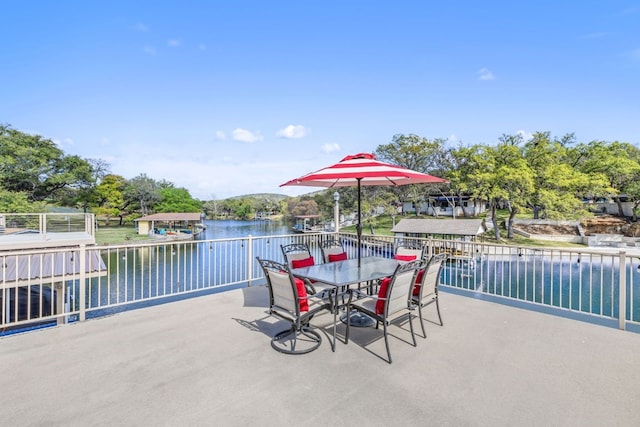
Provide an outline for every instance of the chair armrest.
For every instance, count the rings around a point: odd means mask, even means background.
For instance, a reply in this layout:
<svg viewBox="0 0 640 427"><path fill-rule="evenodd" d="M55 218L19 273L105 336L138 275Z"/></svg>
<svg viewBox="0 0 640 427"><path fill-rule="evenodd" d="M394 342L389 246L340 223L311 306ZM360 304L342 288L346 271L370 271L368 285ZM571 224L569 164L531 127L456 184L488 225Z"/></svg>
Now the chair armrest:
<svg viewBox="0 0 640 427"><path fill-rule="evenodd" d="M307 294L311 295L315 295L317 292L310 280L305 278L306 279L302 279L304 283L305 288L307 292Z"/></svg>
<svg viewBox="0 0 640 427"><path fill-rule="evenodd" d="M355 294L356 298L357 299L361 299L366 298L378 300L386 300L386 298L381 298L377 295L371 295L363 292L357 289L349 289L348 291L349 295L349 299L347 303L347 304L351 304L351 302Z"/></svg>

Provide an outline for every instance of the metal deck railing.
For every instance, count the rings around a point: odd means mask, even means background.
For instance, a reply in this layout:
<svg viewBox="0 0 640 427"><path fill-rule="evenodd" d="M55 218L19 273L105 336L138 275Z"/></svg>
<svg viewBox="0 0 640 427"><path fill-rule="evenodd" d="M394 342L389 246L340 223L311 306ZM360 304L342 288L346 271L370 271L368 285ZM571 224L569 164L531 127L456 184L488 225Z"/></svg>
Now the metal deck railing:
<svg viewBox="0 0 640 427"><path fill-rule="evenodd" d="M283 261L280 245L297 242L307 243L317 261L321 260L320 244L323 239L336 238L334 234L318 233L203 240L96 246L81 245L77 248L0 252L0 332L42 323L63 323L110 314L114 312L181 298L265 282L255 257ZM441 278L443 289L514 302L532 308L545 307L615 322L621 330L630 325L640 326L640 254L630 254L623 251L605 253L588 250L522 247L488 244L472 241L458 241L434 239L410 239L427 244L428 255L446 251L450 256ZM366 235L362 237L361 256L391 256L399 238ZM338 233L350 257L357 257L356 236L349 233Z"/></svg>

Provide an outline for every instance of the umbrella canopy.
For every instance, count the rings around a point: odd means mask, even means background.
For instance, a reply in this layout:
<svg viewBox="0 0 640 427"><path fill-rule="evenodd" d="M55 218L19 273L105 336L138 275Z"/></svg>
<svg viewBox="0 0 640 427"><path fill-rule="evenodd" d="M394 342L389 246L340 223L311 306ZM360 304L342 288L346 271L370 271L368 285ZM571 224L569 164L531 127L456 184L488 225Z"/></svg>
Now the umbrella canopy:
<svg viewBox="0 0 640 427"><path fill-rule="evenodd" d="M390 185L394 186L425 183L444 183L449 182L444 179L380 161L371 153L361 153L347 156L338 163L281 184L281 186L307 186L328 188L354 186L358 186L358 221L357 226L358 248L358 261L361 256L361 236L362 232L361 217L361 186L381 186Z"/></svg>
<svg viewBox="0 0 640 427"><path fill-rule="evenodd" d="M379 186L390 185L394 186L424 183L447 183L444 179L380 161L372 153L361 153L347 156L338 163L289 181L280 186L286 186L290 185L324 187L328 188L360 185L365 186Z"/></svg>

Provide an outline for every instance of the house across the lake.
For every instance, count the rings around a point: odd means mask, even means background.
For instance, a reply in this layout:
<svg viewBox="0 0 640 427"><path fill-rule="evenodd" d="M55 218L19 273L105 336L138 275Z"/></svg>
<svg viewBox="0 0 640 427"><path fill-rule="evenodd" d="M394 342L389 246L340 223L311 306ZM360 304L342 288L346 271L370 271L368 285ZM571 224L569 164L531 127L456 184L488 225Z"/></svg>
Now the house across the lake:
<svg viewBox="0 0 640 427"><path fill-rule="evenodd" d="M467 195L460 196L448 194L443 194L440 196L429 196L427 200L418 205L411 202L403 202L402 207L403 213L413 213L424 214L437 217L442 216L462 217L467 216L477 216L486 211L486 201L472 198Z"/></svg>

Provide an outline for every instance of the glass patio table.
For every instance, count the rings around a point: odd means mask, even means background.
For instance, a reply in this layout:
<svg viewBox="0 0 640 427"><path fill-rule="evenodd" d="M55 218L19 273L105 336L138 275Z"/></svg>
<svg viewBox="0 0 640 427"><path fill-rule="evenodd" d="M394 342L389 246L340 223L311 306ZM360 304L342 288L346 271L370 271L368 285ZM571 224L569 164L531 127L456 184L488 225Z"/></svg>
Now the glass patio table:
<svg viewBox="0 0 640 427"><path fill-rule="evenodd" d="M293 269L291 271L294 276L301 278L324 283L335 287L334 309L338 310L338 299L337 297L339 289L348 287L355 284L365 283L391 276L398 265L398 260L380 257L366 257L360 259L360 267L357 259L350 259L342 261L331 262ZM350 321L350 326L370 326L374 324L373 319L358 312L352 315ZM346 315L341 320L345 321Z"/></svg>

